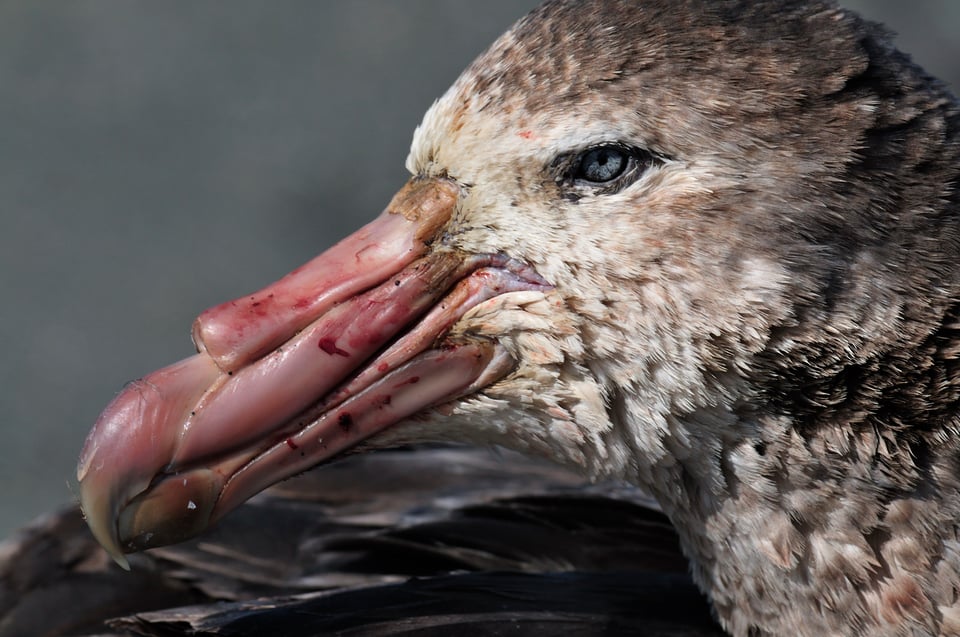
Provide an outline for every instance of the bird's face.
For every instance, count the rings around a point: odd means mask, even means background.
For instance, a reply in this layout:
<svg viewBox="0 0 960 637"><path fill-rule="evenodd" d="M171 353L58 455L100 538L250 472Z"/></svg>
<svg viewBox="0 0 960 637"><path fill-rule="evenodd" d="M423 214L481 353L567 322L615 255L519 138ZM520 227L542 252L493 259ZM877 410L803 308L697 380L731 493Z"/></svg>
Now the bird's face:
<svg viewBox="0 0 960 637"><path fill-rule="evenodd" d="M193 330L199 354L132 383L107 407L88 438L78 466L82 507L97 538L115 555L189 538L263 488L348 451L430 440L501 444L582 467L586 473L619 475L650 483L653 467L711 451L718 443L697 428L697 423L722 424L748 389L743 380L752 356L767 346L771 326L789 319L792 278L775 258L753 248L764 230L753 189L794 188L805 180L802 156L785 174L774 177L762 131L733 137L724 118L735 110L754 112L754 123L770 105L750 94L736 107L736 89L709 75L698 85L677 76L664 61L686 53L685 65L708 64L713 49L670 51L670 43L617 32L619 15L598 10L586 21L550 12L577 13L577 3L559 4L527 19L491 47L430 110L417 131L407 165L414 176L378 219L269 288L203 312ZM553 20L581 24L571 42L542 42ZM590 47L600 37L634 43L633 51ZM767 206L784 194L769 189Z"/></svg>

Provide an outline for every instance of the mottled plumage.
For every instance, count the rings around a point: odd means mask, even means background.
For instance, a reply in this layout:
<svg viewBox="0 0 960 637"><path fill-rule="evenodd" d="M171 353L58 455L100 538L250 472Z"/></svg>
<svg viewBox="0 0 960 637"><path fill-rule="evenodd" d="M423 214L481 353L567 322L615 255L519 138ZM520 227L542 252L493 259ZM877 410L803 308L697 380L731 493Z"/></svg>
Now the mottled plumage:
<svg viewBox="0 0 960 637"><path fill-rule="evenodd" d="M557 285L564 302L554 323L571 327L572 337L549 336L556 377L536 392L537 411L519 404L525 391L494 386L511 408L528 414L511 432L522 441L538 428L552 455L600 475L622 476L653 492L677 526L699 581L733 634L809 634L922 635L960 632L958 389L960 109L946 89L893 48L884 30L826 2L548 2L493 45L426 116L407 165L416 173L443 171L474 187L462 205L451 242L480 251L506 246ZM553 157L572 148L610 141L630 142L665 158L626 190L568 199L550 167ZM542 363L529 386L541 384ZM576 423L571 434L556 421Z"/></svg>

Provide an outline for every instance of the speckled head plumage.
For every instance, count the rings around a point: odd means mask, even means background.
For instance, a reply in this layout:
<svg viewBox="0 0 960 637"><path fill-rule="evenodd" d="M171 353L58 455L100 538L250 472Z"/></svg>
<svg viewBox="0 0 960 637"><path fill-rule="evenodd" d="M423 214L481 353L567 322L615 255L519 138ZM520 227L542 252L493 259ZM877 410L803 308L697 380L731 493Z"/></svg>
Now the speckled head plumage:
<svg viewBox="0 0 960 637"><path fill-rule="evenodd" d="M825 2L604 2L546 2L477 60L424 119L407 164L417 173L439 169L476 186L461 212L466 231L453 242L486 241L469 220L496 218L497 238L513 231L509 245L557 285L585 342L582 352L562 357L581 387L589 378L609 420L600 419L601 470L612 468L653 491L681 529L697 575L733 634L949 634L960 629L956 604L958 495L957 348L960 140L958 106L946 89L893 48L884 29ZM555 156L612 140L640 146L664 159L630 187L614 194L567 199L549 166Z"/></svg>
<svg viewBox="0 0 960 637"><path fill-rule="evenodd" d="M956 396L960 395L957 300L960 300L960 107L940 84L889 44L887 33L826 1L634 0L548 1L497 40L426 114L406 162L414 179L388 208L389 214L343 244L418 231L395 284L400 291L430 275L426 290L452 284L450 271L489 293L421 341L434 357L468 350L486 361L466 385L360 440L337 392L294 420L326 419L338 409L341 428L325 428L319 444L340 438L338 451L438 439L500 444L551 457L595 476L623 477L651 491L677 526L695 577L732 635L941 635L960 633L960 448ZM231 335L239 325L236 304L202 315L195 333L202 350L189 371L218 391L243 375ZM105 523L98 537L117 551L143 524L123 521L148 510L147 497L170 476L135 476L149 485L143 493L117 493L105 504L91 497ZM92 467L124 413L124 398L105 412L81 462L81 486L98 478ZM214 454L186 426L156 472L190 468ZM311 442L288 423L270 431L271 476L290 475L285 455ZM337 362L354 351L336 339L352 328L340 322L338 310L317 310L321 349ZM421 380L383 355L369 364L408 383ZM414 303L407 292L392 292L393 277L354 298L375 294ZM369 368L345 378L349 390ZM378 410L397 396L379 396Z"/></svg>

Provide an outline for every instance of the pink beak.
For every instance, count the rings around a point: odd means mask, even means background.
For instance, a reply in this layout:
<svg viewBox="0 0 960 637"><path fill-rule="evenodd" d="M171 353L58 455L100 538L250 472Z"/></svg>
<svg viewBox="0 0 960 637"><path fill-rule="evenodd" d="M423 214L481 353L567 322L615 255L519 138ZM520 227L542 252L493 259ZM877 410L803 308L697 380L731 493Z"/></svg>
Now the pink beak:
<svg viewBox="0 0 960 637"><path fill-rule="evenodd" d="M534 270L503 255L468 254L445 247L442 233L458 203L461 187L447 178L412 179L377 219L279 281L258 292L204 311L192 330L199 353L129 384L106 408L87 437L78 465L81 504L95 538L124 566L124 553L180 541L195 535L260 490L344 452L381 431L424 410L470 394L506 376L516 364L500 344L481 335L455 341L447 336L451 326L477 304L507 292L550 289Z"/></svg>

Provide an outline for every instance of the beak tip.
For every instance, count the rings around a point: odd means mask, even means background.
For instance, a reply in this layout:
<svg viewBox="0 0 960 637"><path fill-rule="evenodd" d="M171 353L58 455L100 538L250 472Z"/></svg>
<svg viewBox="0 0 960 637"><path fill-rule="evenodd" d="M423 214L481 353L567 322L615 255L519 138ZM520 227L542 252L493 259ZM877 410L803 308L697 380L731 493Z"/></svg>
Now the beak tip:
<svg viewBox="0 0 960 637"><path fill-rule="evenodd" d="M112 559L116 563L126 571L130 571L130 565L119 544L116 531L112 532L110 528L113 524L111 516L101 515L95 504L91 506L86 502L81 488L81 510L89 528L94 537Z"/></svg>
<svg viewBox="0 0 960 637"><path fill-rule="evenodd" d="M108 553L110 556L119 567L130 573L131 569L129 561L123 553Z"/></svg>

